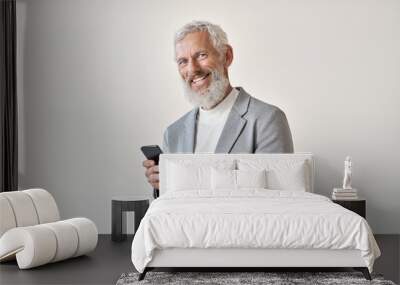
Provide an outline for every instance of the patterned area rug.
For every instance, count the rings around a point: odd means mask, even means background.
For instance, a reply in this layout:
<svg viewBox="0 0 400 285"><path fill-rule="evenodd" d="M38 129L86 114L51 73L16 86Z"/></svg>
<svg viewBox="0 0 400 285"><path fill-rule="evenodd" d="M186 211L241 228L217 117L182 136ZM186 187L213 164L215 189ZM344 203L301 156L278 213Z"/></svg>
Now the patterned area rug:
<svg viewBox="0 0 400 285"><path fill-rule="evenodd" d="M219 284L223 285L242 284L290 285L305 284L326 284L330 285L363 284L396 285L392 281L386 280L380 275L372 275L373 281L366 280L360 272L148 272L144 280L138 281L139 273L132 273L122 274L116 284L118 285L151 284L163 285L164 284L180 285L189 284L211 284L215 285Z"/></svg>

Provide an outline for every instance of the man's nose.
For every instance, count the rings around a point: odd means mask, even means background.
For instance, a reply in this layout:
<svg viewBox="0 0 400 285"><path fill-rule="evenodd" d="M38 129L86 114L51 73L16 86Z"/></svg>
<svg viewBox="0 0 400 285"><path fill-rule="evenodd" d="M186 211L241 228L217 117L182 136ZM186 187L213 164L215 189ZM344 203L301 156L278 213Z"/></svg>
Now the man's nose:
<svg viewBox="0 0 400 285"><path fill-rule="evenodd" d="M190 59L188 63L188 74L191 76L197 73L201 70L200 66L197 61L198 60Z"/></svg>

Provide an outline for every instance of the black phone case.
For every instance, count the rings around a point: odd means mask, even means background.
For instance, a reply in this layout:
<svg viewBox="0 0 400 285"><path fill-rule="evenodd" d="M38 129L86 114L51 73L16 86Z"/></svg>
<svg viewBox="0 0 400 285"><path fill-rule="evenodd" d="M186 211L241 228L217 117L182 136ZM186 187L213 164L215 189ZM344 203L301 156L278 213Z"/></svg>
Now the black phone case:
<svg viewBox="0 0 400 285"><path fill-rule="evenodd" d="M155 145L151 145L147 146L142 146L141 149L146 158L150 160L154 160L156 165L158 165L159 161L159 155L162 154L162 151L159 146Z"/></svg>

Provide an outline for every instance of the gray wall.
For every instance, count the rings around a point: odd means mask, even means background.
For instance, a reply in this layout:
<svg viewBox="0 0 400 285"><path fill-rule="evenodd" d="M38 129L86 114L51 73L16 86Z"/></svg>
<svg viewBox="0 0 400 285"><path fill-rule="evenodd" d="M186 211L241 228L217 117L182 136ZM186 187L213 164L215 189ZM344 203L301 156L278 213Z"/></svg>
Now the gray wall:
<svg viewBox="0 0 400 285"><path fill-rule="evenodd" d="M107 1L18 0L18 50L20 141L20 187L26 188L39 186L48 189L57 200L63 217L85 216L94 220L102 233L110 233L110 200L113 195L149 193L150 189L144 178L139 147L145 144L160 144L164 128L191 107L183 98L173 55L172 37L175 30L192 19L205 19L220 24L227 32L234 50L235 57L231 72L231 80L234 86L242 86L255 97L279 106L286 112L293 133L296 152L309 151L315 153L317 166L316 192L328 196L333 187L341 185L344 157L351 154L354 162L354 184L368 200L367 218L375 233L400 233L399 147L400 139L400 1L320 1L197 1L129 0Z"/></svg>

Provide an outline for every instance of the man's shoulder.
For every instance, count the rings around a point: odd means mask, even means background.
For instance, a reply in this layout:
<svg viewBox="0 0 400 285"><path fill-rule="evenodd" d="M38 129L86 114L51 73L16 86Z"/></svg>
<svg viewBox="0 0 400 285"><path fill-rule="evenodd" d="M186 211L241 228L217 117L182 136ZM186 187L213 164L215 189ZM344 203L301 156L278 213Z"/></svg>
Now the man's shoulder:
<svg viewBox="0 0 400 285"><path fill-rule="evenodd" d="M166 128L166 132L172 132L174 133L178 131L182 130L185 125L190 119L194 112L196 112L196 109L194 108L183 115L171 124Z"/></svg>
<svg viewBox="0 0 400 285"><path fill-rule="evenodd" d="M272 104L267 103L263 101L252 96L250 96L249 104L248 109L247 115L250 116L258 117L263 116L261 117L268 116L273 116L279 114L284 114L284 112L278 107Z"/></svg>

